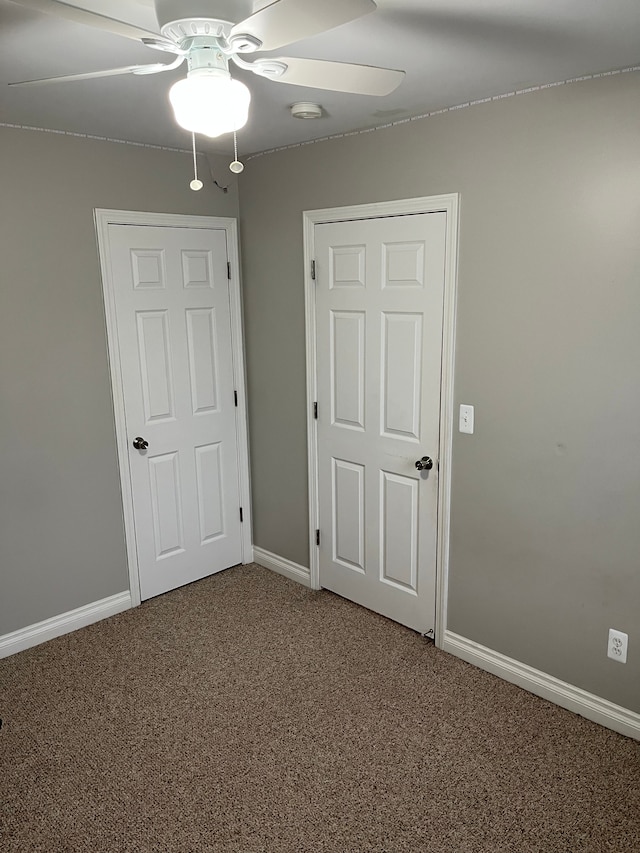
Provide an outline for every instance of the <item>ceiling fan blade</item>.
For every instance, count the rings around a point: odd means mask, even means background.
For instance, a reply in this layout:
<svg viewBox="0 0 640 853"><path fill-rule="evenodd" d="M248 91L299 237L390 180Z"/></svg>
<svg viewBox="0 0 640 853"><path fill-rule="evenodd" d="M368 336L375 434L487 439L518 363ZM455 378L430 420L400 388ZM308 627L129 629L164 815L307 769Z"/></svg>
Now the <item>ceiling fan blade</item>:
<svg viewBox="0 0 640 853"><path fill-rule="evenodd" d="M165 64L159 63L148 65L134 65L100 71L83 73L9 83L8 86L27 86L81 80L130 74L142 75L159 73L165 70L176 67L176 63Z"/></svg>
<svg viewBox="0 0 640 853"><path fill-rule="evenodd" d="M397 88L405 77L405 71L388 69L378 67L320 60L289 57L276 57L264 60L265 74L260 71L261 59L251 63L257 73L268 77L276 82L282 82L305 87L324 89L356 94L382 96L389 94ZM274 75L269 72L269 65L282 62L287 68L280 74Z"/></svg>
<svg viewBox="0 0 640 853"><path fill-rule="evenodd" d="M63 0L12 0L17 4L30 9L57 16L74 23L82 24L101 29L114 34L139 41L144 38L159 39L158 34L119 20L81 8L71 3L63 2Z"/></svg>
<svg viewBox="0 0 640 853"><path fill-rule="evenodd" d="M231 31L231 40L238 36L247 34L259 39L262 43L260 50L268 51L317 34L358 18L373 11L377 8L374 0L277 0L233 27Z"/></svg>

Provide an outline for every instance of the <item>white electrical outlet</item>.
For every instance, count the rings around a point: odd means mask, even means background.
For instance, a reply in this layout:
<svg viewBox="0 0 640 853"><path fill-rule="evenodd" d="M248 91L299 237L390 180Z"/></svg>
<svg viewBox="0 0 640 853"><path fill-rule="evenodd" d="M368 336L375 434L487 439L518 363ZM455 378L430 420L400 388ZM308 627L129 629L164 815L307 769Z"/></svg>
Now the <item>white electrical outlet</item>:
<svg viewBox="0 0 640 853"><path fill-rule="evenodd" d="M608 649L607 653L609 658L621 663L626 663L627 658L628 636L626 633L613 629L609 629L608 644Z"/></svg>
<svg viewBox="0 0 640 853"><path fill-rule="evenodd" d="M460 405L459 422L459 431L462 433L473 434L474 430L474 407L470 405Z"/></svg>

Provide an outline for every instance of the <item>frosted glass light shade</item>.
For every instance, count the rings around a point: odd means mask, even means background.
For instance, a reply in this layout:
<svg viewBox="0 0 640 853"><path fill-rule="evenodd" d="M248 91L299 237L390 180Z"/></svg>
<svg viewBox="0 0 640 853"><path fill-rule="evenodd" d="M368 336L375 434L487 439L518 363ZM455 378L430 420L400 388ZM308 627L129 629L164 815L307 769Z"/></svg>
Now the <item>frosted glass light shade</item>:
<svg viewBox="0 0 640 853"><path fill-rule="evenodd" d="M192 75L175 83L168 92L177 123L186 130L212 137L238 130L247 123L250 98L249 89L239 81L231 79L229 75L214 71L213 73Z"/></svg>

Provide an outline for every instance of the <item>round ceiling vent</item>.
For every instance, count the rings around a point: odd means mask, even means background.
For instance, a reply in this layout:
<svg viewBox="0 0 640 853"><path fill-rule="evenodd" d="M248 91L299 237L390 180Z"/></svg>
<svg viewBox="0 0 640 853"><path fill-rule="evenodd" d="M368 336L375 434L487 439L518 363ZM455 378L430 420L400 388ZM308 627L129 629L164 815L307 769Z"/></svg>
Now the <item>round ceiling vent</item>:
<svg viewBox="0 0 640 853"><path fill-rule="evenodd" d="M301 119L318 119L322 117L322 106L311 102L299 102L291 105L290 110L293 117Z"/></svg>

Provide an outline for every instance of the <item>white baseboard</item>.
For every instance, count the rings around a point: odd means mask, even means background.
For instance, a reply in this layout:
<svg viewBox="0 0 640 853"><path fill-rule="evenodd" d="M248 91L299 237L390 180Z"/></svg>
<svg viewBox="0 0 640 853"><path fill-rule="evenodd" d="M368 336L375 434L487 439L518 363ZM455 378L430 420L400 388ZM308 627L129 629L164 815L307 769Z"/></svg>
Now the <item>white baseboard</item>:
<svg viewBox="0 0 640 853"><path fill-rule="evenodd" d="M277 573L289 578L310 588L310 570L294 562L265 550L254 545L254 562Z"/></svg>
<svg viewBox="0 0 640 853"><path fill-rule="evenodd" d="M54 638L81 628L130 608L132 604L130 592L126 591L92 603L32 625L26 627L0 637L0 658L9 656Z"/></svg>
<svg viewBox="0 0 640 853"><path fill-rule="evenodd" d="M606 727L629 737L640 740L640 715L529 666L467 639L446 629L442 649L458 657L558 705Z"/></svg>

